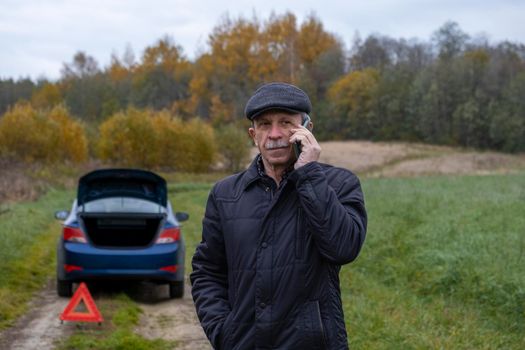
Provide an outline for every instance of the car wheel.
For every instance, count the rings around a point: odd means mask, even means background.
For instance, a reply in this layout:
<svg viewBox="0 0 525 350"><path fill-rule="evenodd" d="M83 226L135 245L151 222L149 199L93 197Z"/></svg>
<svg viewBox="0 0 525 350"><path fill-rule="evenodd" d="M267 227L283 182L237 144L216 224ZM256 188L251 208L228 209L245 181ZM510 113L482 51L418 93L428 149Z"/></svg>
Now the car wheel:
<svg viewBox="0 0 525 350"><path fill-rule="evenodd" d="M170 298L182 298L184 294L184 282L182 281L175 281L169 283L169 288Z"/></svg>
<svg viewBox="0 0 525 350"><path fill-rule="evenodd" d="M58 296L63 297L71 297L73 293L73 283L68 281L57 279L57 282L56 287Z"/></svg>

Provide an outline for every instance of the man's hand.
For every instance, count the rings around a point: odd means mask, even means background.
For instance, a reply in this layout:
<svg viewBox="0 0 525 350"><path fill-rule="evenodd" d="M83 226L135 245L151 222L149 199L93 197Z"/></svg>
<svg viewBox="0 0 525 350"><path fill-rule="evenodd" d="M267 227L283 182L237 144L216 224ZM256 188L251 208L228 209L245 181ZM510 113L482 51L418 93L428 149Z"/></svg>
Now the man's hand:
<svg viewBox="0 0 525 350"><path fill-rule="evenodd" d="M298 126L297 128L291 130L292 134L289 140L290 143L300 142L301 146L301 152L295 164L294 163L294 168L296 169L308 163L313 162L318 160L321 152L321 148L314 136L308 129L302 126Z"/></svg>

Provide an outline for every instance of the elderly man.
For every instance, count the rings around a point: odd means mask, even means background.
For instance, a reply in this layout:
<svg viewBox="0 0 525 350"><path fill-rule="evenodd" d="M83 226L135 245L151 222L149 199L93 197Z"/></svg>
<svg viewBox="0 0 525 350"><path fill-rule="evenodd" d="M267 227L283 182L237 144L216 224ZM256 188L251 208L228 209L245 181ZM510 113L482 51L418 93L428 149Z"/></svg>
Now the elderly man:
<svg viewBox="0 0 525 350"><path fill-rule="evenodd" d="M206 334L215 349L348 349L339 282L339 272L341 265L351 262L357 257L365 238L367 219L363 196L358 178L350 171L317 162L322 149L311 132L313 126L309 117L311 103L306 93L293 85L282 83L270 83L261 86L247 102L245 114L252 123L249 133L260 152L247 170L218 182L213 188L209 196L203 221L202 241L198 246L192 261L193 271L191 275L192 293L198 316Z"/></svg>

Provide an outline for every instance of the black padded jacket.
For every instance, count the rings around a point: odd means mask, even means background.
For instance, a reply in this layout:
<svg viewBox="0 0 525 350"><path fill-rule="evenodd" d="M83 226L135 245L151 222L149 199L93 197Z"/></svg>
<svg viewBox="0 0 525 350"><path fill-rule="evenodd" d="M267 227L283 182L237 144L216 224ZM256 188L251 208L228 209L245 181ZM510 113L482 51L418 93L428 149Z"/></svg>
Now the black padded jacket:
<svg viewBox="0 0 525 350"><path fill-rule="evenodd" d="M365 238L367 218L362 191L358 178L351 171L316 162L310 163L289 173L279 186L270 178L258 171L257 158L247 170L218 182L210 192L203 221L202 241L198 246L192 260L193 271L190 276L193 297L200 322L213 347L219 349L348 349L347 335L345 327L339 282L339 272L341 265L351 262L358 256Z"/></svg>

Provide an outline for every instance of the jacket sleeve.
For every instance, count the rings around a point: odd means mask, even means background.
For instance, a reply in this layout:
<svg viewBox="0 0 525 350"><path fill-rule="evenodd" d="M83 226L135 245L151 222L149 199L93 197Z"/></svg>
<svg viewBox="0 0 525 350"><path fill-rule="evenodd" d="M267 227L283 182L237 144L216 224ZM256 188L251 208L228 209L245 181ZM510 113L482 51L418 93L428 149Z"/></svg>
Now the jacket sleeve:
<svg viewBox="0 0 525 350"><path fill-rule="evenodd" d="M212 191L209 196L203 221L202 240L198 246L192 260L192 265L193 271L190 276L192 287L192 294L198 317L205 332L212 345L216 349L220 349L221 335L224 321L226 317L230 312L231 308L228 297L228 283L227 264L225 254L225 247L216 202Z"/></svg>
<svg viewBox="0 0 525 350"><path fill-rule="evenodd" d="M321 255L330 262L340 265L353 261L358 255L365 239L367 223L367 216L364 204L364 199L359 180L354 174L344 169L332 168L333 174L330 179L330 184L327 178L327 173L318 162L311 162L297 169L292 173L290 179L295 183L301 205L306 215L304 216L311 228L312 235Z"/></svg>

